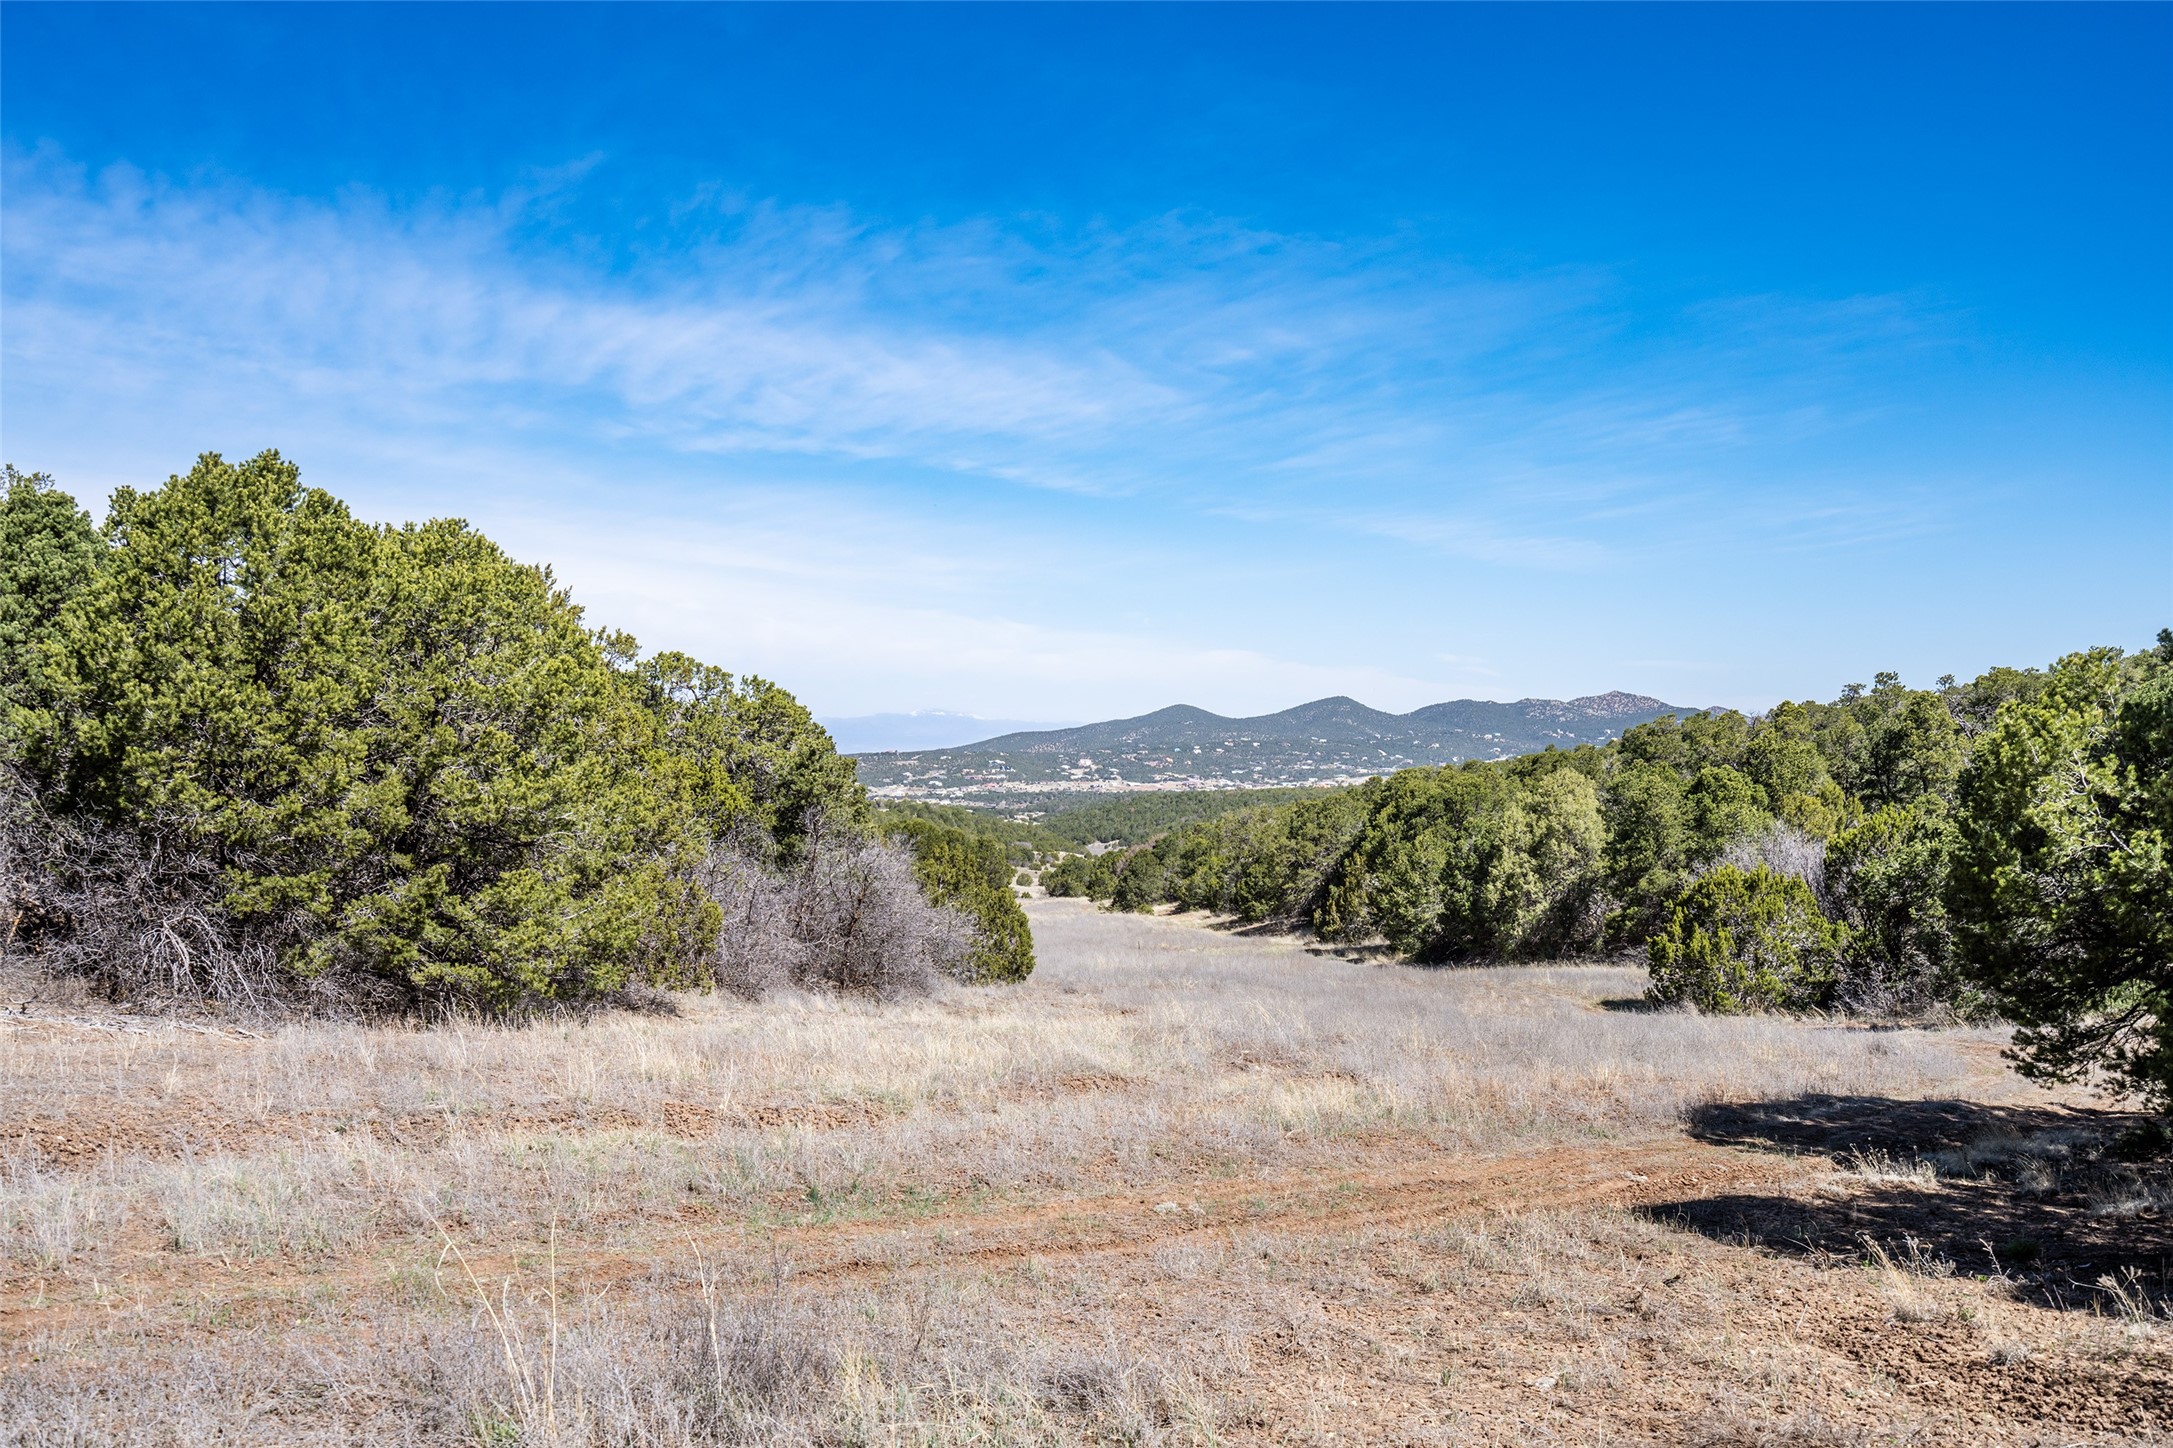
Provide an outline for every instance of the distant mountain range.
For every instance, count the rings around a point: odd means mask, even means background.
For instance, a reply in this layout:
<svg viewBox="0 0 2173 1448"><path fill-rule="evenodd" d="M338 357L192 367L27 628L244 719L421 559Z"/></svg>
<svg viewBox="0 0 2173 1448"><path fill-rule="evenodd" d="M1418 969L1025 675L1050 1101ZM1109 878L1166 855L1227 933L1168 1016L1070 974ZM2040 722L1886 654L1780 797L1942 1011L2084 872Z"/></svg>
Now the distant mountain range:
<svg viewBox="0 0 2173 1448"><path fill-rule="evenodd" d="M1602 742L1652 718L1694 711L1649 697L1615 692L1565 701L1529 699L1509 703L1463 700L1434 704L1400 715L1374 710L1345 696L1323 699L1269 715L1234 719L1182 704L1137 717L1065 728L1015 731L950 748L860 754L860 778L881 795L999 801L1052 792L1111 792L1147 788L1204 788L1347 782L1417 764L1444 764Z"/></svg>

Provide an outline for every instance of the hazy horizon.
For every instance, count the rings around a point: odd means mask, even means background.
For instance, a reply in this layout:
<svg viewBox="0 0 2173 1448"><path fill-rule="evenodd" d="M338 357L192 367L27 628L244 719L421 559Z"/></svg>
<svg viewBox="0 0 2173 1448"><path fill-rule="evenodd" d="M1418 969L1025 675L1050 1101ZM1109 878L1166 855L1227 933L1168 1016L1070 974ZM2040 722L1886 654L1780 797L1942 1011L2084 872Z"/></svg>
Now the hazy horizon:
<svg viewBox="0 0 2173 1448"><path fill-rule="evenodd" d="M851 717L816 717L831 734L840 753L857 754L955 749L1012 734L1062 731L1091 725L1151 716L1171 709L1202 707L1181 700L1135 715L1114 715L1092 720L1040 721L989 719L951 711L930 710ZM1347 696L1330 695L1248 715L1221 715L1235 721L1272 716ZM1492 700L1473 698L1432 700L1429 704L1472 702L1511 704L1523 702L1570 702L1566 700L1537 700L1535 695L1516 700ZM1598 697L1615 691L1605 690L1574 696L1570 699ZM1661 700L1673 706L1688 709L1704 707ZM1375 710L1380 713L1409 714L1413 710ZM1351 700L1372 710L1363 700Z"/></svg>
<svg viewBox="0 0 2173 1448"><path fill-rule="evenodd" d="M1074 727L1079 721L1037 721L985 718L947 710L921 710L854 716L817 716L817 720L830 734L839 752L848 754L954 748L1009 733Z"/></svg>

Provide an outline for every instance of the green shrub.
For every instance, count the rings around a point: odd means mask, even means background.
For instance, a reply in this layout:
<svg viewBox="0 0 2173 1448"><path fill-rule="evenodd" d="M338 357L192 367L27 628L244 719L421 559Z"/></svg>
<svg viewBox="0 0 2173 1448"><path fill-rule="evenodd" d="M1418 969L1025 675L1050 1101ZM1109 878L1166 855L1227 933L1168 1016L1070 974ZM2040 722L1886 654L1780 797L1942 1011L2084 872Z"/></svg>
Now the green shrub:
<svg viewBox="0 0 2173 1448"><path fill-rule="evenodd" d="M1376 931L1401 952L1429 961L1517 958L1587 949L1595 943L1602 914L1600 859L1606 836L1598 789L1564 754L1513 772L1494 765L1404 771L1361 793L1373 808L1361 825L1344 836L1313 916L1322 933L1356 939Z"/></svg>
<svg viewBox="0 0 2173 1448"><path fill-rule="evenodd" d="M1725 864L1688 887L1675 901L1667 927L1650 939L1650 1000L1690 1005L1711 1013L1814 1009L1828 1003L1847 933L1822 914L1806 882L1759 866L1747 872Z"/></svg>
<svg viewBox="0 0 2173 1448"><path fill-rule="evenodd" d="M1856 825L1833 836L1825 857L1826 882L1836 914L1850 931L1837 994L1838 1003L1852 1010L1894 1012L1943 1006L1965 1015L1983 1013L1982 995L1957 975L1952 925L1942 903L1956 837L1949 811L1938 797L1926 794L1909 806L1884 806Z"/></svg>
<svg viewBox="0 0 2173 1448"><path fill-rule="evenodd" d="M1314 918L1324 933L1353 940L1379 933L1398 951L1420 959L1437 960L1471 953L1469 941L1484 858L1498 846L1503 813L1514 793L1514 783L1499 769L1476 766L1400 770L1366 793L1370 811L1362 834L1337 867Z"/></svg>
<svg viewBox="0 0 2173 1448"><path fill-rule="evenodd" d="M1618 906L1609 926L1611 937L1626 942L1644 938L1665 921L1668 904L1686 883L1691 839L1684 783L1674 767L1655 761L1626 762L1608 781L1603 804L1606 839L1601 858L1606 889Z"/></svg>
<svg viewBox="0 0 2173 1448"><path fill-rule="evenodd" d="M1042 870L1041 881L1050 896L1056 898L1108 899L1114 890L1114 869L1118 856L1112 852L1099 855L1077 854L1067 855Z"/></svg>
<svg viewBox="0 0 2173 1448"><path fill-rule="evenodd" d="M1147 913L1168 898L1171 862L1180 853L1185 842L1181 836L1165 836L1150 846L1121 852L1109 852L1104 858L1112 860L1109 908L1117 911Z"/></svg>

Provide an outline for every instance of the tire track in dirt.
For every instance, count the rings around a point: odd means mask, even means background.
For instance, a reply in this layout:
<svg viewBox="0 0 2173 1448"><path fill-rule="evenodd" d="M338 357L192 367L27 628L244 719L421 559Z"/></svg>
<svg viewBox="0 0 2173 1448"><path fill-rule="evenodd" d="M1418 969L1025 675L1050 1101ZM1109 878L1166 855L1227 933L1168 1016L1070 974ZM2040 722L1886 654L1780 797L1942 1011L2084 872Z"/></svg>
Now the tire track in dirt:
<svg viewBox="0 0 2173 1448"><path fill-rule="evenodd" d="M188 1101L152 1106L106 1102L70 1115L30 1117L0 1123L0 1157L15 1155L49 1171L85 1173L111 1159L168 1160L214 1154L242 1155L371 1141L385 1145L435 1151L466 1137L547 1131L562 1135L649 1132L698 1142L724 1129L830 1131L879 1126L913 1108L902 1104L863 1098L727 1100L708 1103L670 1099L629 1106L565 1101L521 1107L440 1107L399 1110L289 1110L244 1117L217 1106ZM993 1093L998 1099L1039 1100L1132 1089L1138 1080L1110 1074L1075 1074L1048 1081L1003 1084ZM969 1109L966 1102L937 1100L921 1107L939 1115L958 1115Z"/></svg>
<svg viewBox="0 0 2173 1448"><path fill-rule="evenodd" d="M419 1109L392 1112L319 1110L287 1111L244 1120L213 1108L184 1105L148 1110L132 1106L66 1117L29 1118L0 1126L0 1155L14 1153L52 1171L87 1173L109 1158L167 1160L203 1155L244 1155L370 1141L384 1145L436 1150L467 1137L547 1131L563 1135L646 1131L697 1142L724 1128L834 1130L880 1124L897 1110L865 1099L830 1102L760 1101L714 1105L667 1099L637 1111L618 1106L565 1103L521 1108Z"/></svg>
<svg viewBox="0 0 2173 1448"><path fill-rule="evenodd" d="M1673 1138L1634 1144L1564 1147L1504 1155L1450 1156L1427 1147L1427 1159L1391 1167L1162 1185L1156 1192L1131 1189L980 1211L765 1227L692 1214L625 1224L601 1244L559 1238L556 1267L561 1290L600 1291L691 1260L696 1247L711 1261L732 1257L786 1264L791 1282L814 1285L906 1270L1137 1255L1173 1243L1247 1232L1310 1236L1468 1218L1601 1205L1633 1206L1806 1177L1809 1170L1783 1158ZM138 1254L134 1270L106 1276L90 1295L74 1280L43 1279L37 1307L24 1302L31 1281L18 1272L0 1312L0 1341L60 1330L131 1301L131 1311L162 1311L150 1304L208 1300L273 1308L293 1296L328 1292L364 1297L387 1289L388 1263L382 1240L376 1253L314 1263L225 1262L150 1250ZM541 1241L475 1251L455 1237L469 1272L486 1283L534 1277ZM447 1290L460 1291L461 1268L449 1257L442 1269ZM430 1251L427 1240L409 1239L410 1248Z"/></svg>
<svg viewBox="0 0 2173 1448"><path fill-rule="evenodd" d="M1630 1146L1564 1147L1506 1156L1446 1158L1397 1167L1310 1177L1194 1184L1172 1193L1112 1193L927 1224L780 1229L765 1236L762 1245L780 1251L805 1250L812 1260L795 1262L792 1275L799 1282L896 1269L902 1247L919 1245L927 1255L910 1265L982 1264L1134 1254L1179 1241L1246 1231L1317 1235L1575 1207L1644 1205L1808 1177L1808 1171L1785 1160L1676 1140Z"/></svg>

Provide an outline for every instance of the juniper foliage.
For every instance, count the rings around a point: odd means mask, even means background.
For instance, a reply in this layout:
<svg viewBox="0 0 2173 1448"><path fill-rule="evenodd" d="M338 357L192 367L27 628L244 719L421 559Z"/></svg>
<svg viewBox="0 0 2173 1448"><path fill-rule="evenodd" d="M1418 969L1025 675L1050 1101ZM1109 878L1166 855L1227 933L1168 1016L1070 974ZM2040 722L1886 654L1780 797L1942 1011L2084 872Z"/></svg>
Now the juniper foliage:
<svg viewBox="0 0 2173 1448"><path fill-rule="evenodd" d="M519 563L461 520L370 526L272 451L236 464L210 453L157 489L117 491L101 529L46 479L9 470L0 510L0 768L5 770L8 948L92 978L117 994L216 998L311 1008L418 1009L460 1002L494 1009L601 998L635 984L695 983L711 977L727 912L711 862L721 845L780 869L802 862L818 829L865 836L870 816L849 762L786 690L672 652L643 660L631 637L593 628L547 568ZM832 850L840 875L889 889L891 865ZM856 964L835 973L845 986L869 974Z"/></svg>

